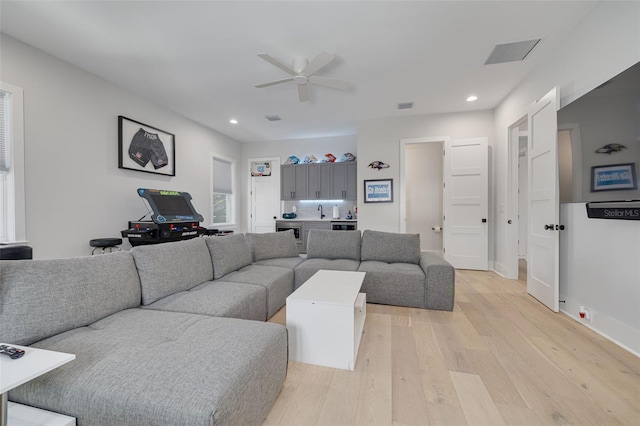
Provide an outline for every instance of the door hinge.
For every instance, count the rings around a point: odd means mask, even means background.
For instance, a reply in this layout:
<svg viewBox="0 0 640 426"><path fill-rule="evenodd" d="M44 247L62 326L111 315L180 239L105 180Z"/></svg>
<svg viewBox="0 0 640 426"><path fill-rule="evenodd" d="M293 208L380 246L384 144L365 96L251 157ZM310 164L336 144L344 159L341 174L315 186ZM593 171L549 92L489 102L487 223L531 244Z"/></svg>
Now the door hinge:
<svg viewBox="0 0 640 426"><path fill-rule="evenodd" d="M443 253L446 253L446 248L443 247Z"/></svg>

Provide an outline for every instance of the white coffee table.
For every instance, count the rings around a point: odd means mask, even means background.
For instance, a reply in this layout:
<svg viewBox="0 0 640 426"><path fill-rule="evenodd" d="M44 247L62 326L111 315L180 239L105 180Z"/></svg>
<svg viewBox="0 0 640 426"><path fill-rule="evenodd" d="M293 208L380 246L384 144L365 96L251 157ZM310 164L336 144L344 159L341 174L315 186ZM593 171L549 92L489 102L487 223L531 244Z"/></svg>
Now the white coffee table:
<svg viewBox="0 0 640 426"><path fill-rule="evenodd" d="M350 370L354 370L358 350L364 326L366 314L366 295L360 292L365 273L346 271L320 270L286 299L286 319L289 338L289 359L293 361Z"/></svg>
<svg viewBox="0 0 640 426"><path fill-rule="evenodd" d="M71 354L15 345L8 343L3 343L26 350L25 356L14 360L4 355L0 355L0 426L35 425L75 425L75 418L13 403L8 403L7 395L8 391L75 359L75 355Z"/></svg>

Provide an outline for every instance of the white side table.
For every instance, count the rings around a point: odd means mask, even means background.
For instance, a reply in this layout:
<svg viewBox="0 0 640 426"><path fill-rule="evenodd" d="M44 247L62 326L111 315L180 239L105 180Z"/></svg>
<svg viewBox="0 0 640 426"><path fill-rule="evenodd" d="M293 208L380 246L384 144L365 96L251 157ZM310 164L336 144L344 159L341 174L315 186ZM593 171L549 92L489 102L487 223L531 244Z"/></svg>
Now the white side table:
<svg viewBox="0 0 640 426"><path fill-rule="evenodd" d="M289 337L289 359L293 361L349 370L354 370L358 351L366 317L366 295L359 292L365 276L365 272L324 270L320 270L289 296L286 300L286 320Z"/></svg>
<svg viewBox="0 0 640 426"><path fill-rule="evenodd" d="M17 407L15 421L12 415L8 415L9 406L7 392L12 389L75 359L75 355L71 354L15 345L8 343L4 343L25 350L25 355L21 358L13 360L4 355L0 355L0 426L17 424L28 425L53 424L70 424L68 423L59 423L61 415L17 404L11 404L12 411ZM62 416L72 420L75 426L75 418ZM52 415L50 419L45 418L48 413Z"/></svg>

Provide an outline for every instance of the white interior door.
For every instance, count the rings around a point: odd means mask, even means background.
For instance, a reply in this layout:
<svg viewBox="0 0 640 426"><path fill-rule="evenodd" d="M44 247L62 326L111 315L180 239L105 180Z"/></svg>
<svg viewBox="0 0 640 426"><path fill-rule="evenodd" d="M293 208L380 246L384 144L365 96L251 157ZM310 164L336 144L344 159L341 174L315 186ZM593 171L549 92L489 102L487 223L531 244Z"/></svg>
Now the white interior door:
<svg viewBox="0 0 640 426"><path fill-rule="evenodd" d="M280 213L280 164L279 159L254 159L250 160L250 165L257 163L269 163L270 175L266 176L250 176L251 194L251 209L250 228L252 233L260 233L275 232L275 218L279 217Z"/></svg>
<svg viewBox="0 0 640 426"><path fill-rule="evenodd" d="M529 293L556 313L559 309L559 213L557 151L557 112L559 103L557 90L555 88L530 107L528 118L529 137L528 142L528 214L527 287Z"/></svg>
<svg viewBox="0 0 640 426"><path fill-rule="evenodd" d="M488 270L488 141L486 137L445 141L444 165L443 242L444 258L456 268L463 269Z"/></svg>

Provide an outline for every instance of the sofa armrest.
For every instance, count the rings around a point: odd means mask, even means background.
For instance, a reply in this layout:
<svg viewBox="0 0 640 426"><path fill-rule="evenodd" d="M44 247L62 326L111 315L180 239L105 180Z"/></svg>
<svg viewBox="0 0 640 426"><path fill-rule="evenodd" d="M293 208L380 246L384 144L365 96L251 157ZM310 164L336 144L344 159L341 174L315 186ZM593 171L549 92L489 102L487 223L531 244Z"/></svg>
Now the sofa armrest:
<svg viewBox="0 0 640 426"><path fill-rule="evenodd" d="M429 252L422 252L420 260L420 265L425 274L425 305L427 309L443 310L452 311L454 302L455 278L455 268L443 258L437 254Z"/></svg>

